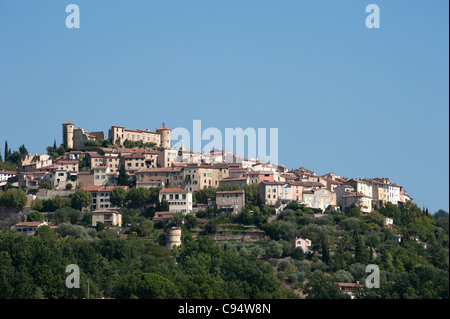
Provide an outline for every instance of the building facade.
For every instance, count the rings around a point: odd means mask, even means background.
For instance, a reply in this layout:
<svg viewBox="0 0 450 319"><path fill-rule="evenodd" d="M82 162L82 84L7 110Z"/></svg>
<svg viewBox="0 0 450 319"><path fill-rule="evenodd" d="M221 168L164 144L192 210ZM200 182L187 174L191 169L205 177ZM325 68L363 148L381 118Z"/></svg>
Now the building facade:
<svg viewBox="0 0 450 319"><path fill-rule="evenodd" d="M330 206L336 206L336 193L328 190L324 188L315 188L317 189L303 190L303 203L308 207L316 209L325 210Z"/></svg>
<svg viewBox="0 0 450 319"><path fill-rule="evenodd" d="M111 198L111 193L114 189L114 188L118 187L127 188L123 186L88 186L84 188L84 189L92 194L92 203L88 208L82 209L92 212L98 210L103 210L116 209L119 207L113 206L110 200Z"/></svg>
<svg viewBox="0 0 450 319"><path fill-rule="evenodd" d="M92 227L96 227L98 223L102 223L106 226L115 226L122 227L122 215L119 213L115 211L111 210L97 210L93 212L92 213Z"/></svg>
<svg viewBox="0 0 450 319"><path fill-rule="evenodd" d="M48 225L47 222L43 221L35 221L31 222L21 222L11 227L16 230L20 233L26 236L34 236L37 229L38 228L44 225Z"/></svg>
<svg viewBox="0 0 450 319"><path fill-rule="evenodd" d="M220 191L216 192L216 203L217 209L221 212L226 212L232 214L238 214L242 211L245 206L245 192L242 190L238 190L236 191Z"/></svg>
<svg viewBox="0 0 450 319"><path fill-rule="evenodd" d="M291 193L292 189L288 183L280 182L273 182L263 181L258 184L259 196L260 202L266 204L270 206L279 206L284 202L288 202L292 197Z"/></svg>
<svg viewBox="0 0 450 319"><path fill-rule="evenodd" d="M342 210L344 210L349 207L353 205L359 207L361 212L364 213L370 213L372 210L372 198L358 192L352 192L347 194L342 197Z"/></svg>
<svg viewBox="0 0 450 319"><path fill-rule="evenodd" d="M192 199L192 193L180 188L162 188L159 193L159 198L160 202L165 199L169 204L169 211L176 212L180 212L186 214L192 211L193 204Z"/></svg>
<svg viewBox="0 0 450 319"><path fill-rule="evenodd" d="M303 239L304 238L295 238L292 242L292 247L293 249L298 248L302 248L303 252L308 253L312 252L310 249L311 244L311 240L307 238Z"/></svg>

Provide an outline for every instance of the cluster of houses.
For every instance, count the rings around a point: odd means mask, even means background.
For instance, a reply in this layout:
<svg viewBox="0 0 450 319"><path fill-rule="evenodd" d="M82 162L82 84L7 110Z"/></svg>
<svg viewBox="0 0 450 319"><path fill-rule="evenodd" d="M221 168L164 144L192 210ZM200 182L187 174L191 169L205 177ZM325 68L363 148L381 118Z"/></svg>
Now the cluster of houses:
<svg viewBox="0 0 450 319"><path fill-rule="evenodd" d="M0 172L0 183L10 183L27 190L37 190L44 186L62 194L79 189L85 189L93 194L93 203L85 209L95 214L95 222L100 221L110 225L122 223L116 208L110 202L111 191L117 186L119 171L123 165L127 174L135 187L163 187L160 193L160 200L169 201L169 212L180 212L186 214L195 210L192 196L198 191L210 187L216 188L226 185L236 185L257 184L260 202L278 209L290 201L296 201L319 212L323 212L328 209L343 210L352 205L358 205L363 213L370 213L375 205L379 206L389 202L398 206L411 199L403 187L390 182L388 178L348 179L331 173L321 176L302 167L292 170L277 164L269 163L256 159L242 158L224 150L215 150L208 153L195 152L187 149L170 147L170 129L163 125L154 132L147 130L133 130L113 125L109 133L112 146L99 148L95 151L85 151L73 148L56 159L47 154L29 155L21 163L16 172ZM245 193L242 189L234 191L220 191L209 202L221 211L237 214L241 212L245 204ZM82 129L74 129L72 122L64 122L63 127L63 138L70 147L85 145L87 140L102 140L105 136L97 132L87 132ZM121 142L126 140L148 142L157 147L149 148L121 148ZM41 196L39 190L35 196Z"/></svg>

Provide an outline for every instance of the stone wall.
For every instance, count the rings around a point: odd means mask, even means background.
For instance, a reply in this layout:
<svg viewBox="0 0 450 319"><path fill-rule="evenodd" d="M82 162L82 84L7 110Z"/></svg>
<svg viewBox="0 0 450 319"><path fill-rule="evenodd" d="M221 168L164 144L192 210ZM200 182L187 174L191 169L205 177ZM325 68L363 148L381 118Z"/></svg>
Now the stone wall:
<svg viewBox="0 0 450 319"><path fill-rule="evenodd" d="M71 195L77 191L75 190L55 190L41 189L37 192L36 196L37 198L44 199L48 199L53 198L58 195L63 197L67 197Z"/></svg>

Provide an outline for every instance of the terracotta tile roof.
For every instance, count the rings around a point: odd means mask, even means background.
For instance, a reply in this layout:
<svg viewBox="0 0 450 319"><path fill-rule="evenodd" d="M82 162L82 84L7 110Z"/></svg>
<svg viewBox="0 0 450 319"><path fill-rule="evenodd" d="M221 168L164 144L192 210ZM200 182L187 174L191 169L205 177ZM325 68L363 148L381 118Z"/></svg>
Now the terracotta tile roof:
<svg viewBox="0 0 450 319"><path fill-rule="evenodd" d="M92 211L92 214L112 214L112 213L116 214L120 213L116 210L112 210L103 209L99 210Z"/></svg>
<svg viewBox="0 0 450 319"><path fill-rule="evenodd" d="M14 171L0 171L0 174L7 174L12 175L16 175L18 174Z"/></svg>
<svg viewBox="0 0 450 319"><path fill-rule="evenodd" d="M324 177L320 177L328 183L335 184L339 184L339 185L343 183L336 180L329 179Z"/></svg>
<svg viewBox="0 0 450 319"><path fill-rule="evenodd" d="M307 187L325 187L322 183L318 182L292 182L291 185Z"/></svg>
<svg viewBox="0 0 450 319"><path fill-rule="evenodd" d="M122 155L122 158L127 159L145 159L145 156L141 154L132 153L134 154L126 155Z"/></svg>
<svg viewBox="0 0 450 319"><path fill-rule="evenodd" d="M164 172L179 172L184 168L182 167L170 167L166 168L155 168L141 169L136 172L140 173L153 173Z"/></svg>
<svg viewBox="0 0 450 319"><path fill-rule="evenodd" d="M93 175L93 172L91 171L81 171L77 173L80 175Z"/></svg>
<svg viewBox="0 0 450 319"><path fill-rule="evenodd" d="M162 184L162 181L161 180L157 180L154 179L150 180L140 180L136 181L136 184L140 185L151 184Z"/></svg>
<svg viewBox="0 0 450 319"><path fill-rule="evenodd" d="M88 152L87 154L92 158L100 158L103 156L95 152Z"/></svg>
<svg viewBox="0 0 450 319"><path fill-rule="evenodd" d="M225 178L218 180L223 182L230 181L241 181L245 180L246 182L247 178L243 177L241 178Z"/></svg>
<svg viewBox="0 0 450 319"><path fill-rule="evenodd" d="M189 192L181 188L164 188L160 190L160 193L175 193L175 192L179 193L183 192L181 193L185 193Z"/></svg>
<svg viewBox="0 0 450 319"><path fill-rule="evenodd" d="M99 191L107 192L111 192L113 189L118 188L126 188L126 186L88 186L84 187L84 190L88 191L101 192Z"/></svg>
<svg viewBox="0 0 450 319"><path fill-rule="evenodd" d="M361 193L357 192L353 192L349 194L343 196L344 198L355 197L369 197Z"/></svg>
<svg viewBox="0 0 450 319"><path fill-rule="evenodd" d="M34 221L32 222L21 222L15 225L16 226L27 226L32 227L36 226L36 227L41 225L44 224L44 225L47 223L40 221Z"/></svg>
<svg viewBox="0 0 450 319"><path fill-rule="evenodd" d="M166 130L171 130L164 125L162 126L155 131Z"/></svg>
<svg viewBox="0 0 450 319"><path fill-rule="evenodd" d="M78 164L78 161L76 160L59 160L58 159L57 164Z"/></svg>
<svg viewBox="0 0 450 319"><path fill-rule="evenodd" d="M218 191L217 190L216 195L219 194L243 194L245 193L244 190L237 190L233 191Z"/></svg>
<svg viewBox="0 0 450 319"><path fill-rule="evenodd" d="M135 150L131 148L119 148L119 152L122 153L133 153Z"/></svg>
<svg viewBox="0 0 450 319"><path fill-rule="evenodd" d="M286 184L286 182L282 182L272 181L263 180L261 183L268 185L282 185Z"/></svg>
<svg viewBox="0 0 450 319"><path fill-rule="evenodd" d="M350 283L338 282L337 285L341 287L356 287L356 284L354 283Z"/></svg>
<svg viewBox="0 0 450 319"><path fill-rule="evenodd" d="M67 121L62 124L64 125L74 125L72 122L68 121Z"/></svg>
<svg viewBox="0 0 450 319"><path fill-rule="evenodd" d="M175 213L176 212L155 212L155 214L153 218L153 220L158 221L160 221L168 219L172 219L174 217Z"/></svg>

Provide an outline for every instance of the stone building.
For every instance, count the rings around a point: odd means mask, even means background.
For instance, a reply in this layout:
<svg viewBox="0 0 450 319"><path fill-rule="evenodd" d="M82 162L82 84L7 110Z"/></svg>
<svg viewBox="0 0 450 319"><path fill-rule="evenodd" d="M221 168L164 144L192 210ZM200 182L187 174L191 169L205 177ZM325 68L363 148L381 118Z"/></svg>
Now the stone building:
<svg viewBox="0 0 450 319"><path fill-rule="evenodd" d="M239 214L245 206L245 192L242 190L238 190L234 191L216 191L216 203L218 211L225 212L235 214Z"/></svg>

